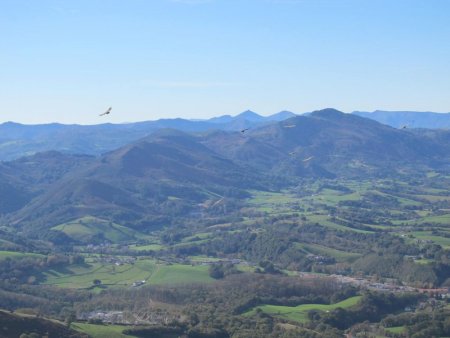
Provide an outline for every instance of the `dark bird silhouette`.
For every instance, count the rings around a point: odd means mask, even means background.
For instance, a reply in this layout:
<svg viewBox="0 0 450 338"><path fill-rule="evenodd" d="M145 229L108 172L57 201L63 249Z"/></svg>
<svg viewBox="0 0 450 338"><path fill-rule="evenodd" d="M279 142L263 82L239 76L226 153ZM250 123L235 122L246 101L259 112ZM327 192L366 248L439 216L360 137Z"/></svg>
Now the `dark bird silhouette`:
<svg viewBox="0 0 450 338"><path fill-rule="evenodd" d="M112 107L110 107L103 113L98 115L101 116L107 115L111 113Z"/></svg>
<svg viewBox="0 0 450 338"><path fill-rule="evenodd" d="M413 126L415 122L416 121L412 120L407 123L408 124L403 125L401 129L405 129L409 128Z"/></svg>
<svg viewBox="0 0 450 338"><path fill-rule="evenodd" d="M242 129L241 132L241 133L245 133L246 131L250 129L251 128L244 128L246 129Z"/></svg>

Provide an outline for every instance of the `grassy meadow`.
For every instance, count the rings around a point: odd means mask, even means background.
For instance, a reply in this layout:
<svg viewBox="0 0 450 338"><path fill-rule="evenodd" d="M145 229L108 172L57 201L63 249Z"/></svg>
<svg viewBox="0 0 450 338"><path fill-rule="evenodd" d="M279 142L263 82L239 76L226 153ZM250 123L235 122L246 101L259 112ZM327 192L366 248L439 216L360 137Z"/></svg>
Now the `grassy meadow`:
<svg viewBox="0 0 450 338"><path fill-rule="evenodd" d="M362 296L355 296L334 304L327 305L323 304L304 304L293 307L288 306L268 305L264 305L256 307L249 311L243 315L251 315L255 314L258 309L270 315L297 322L304 323L308 322L308 311L314 310L321 311L331 311L338 308L348 308L354 306L358 303Z"/></svg>
<svg viewBox="0 0 450 338"><path fill-rule="evenodd" d="M45 272L46 278L45 284L68 288L75 288L79 289L92 287L95 279L101 280L102 284L99 288L112 287L130 287L136 281L144 281L148 284L175 284L212 282L213 280L208 274L208 267L199 265L165 264L158 263L154 260L148 259L141 259L132 264L114 265L114 264L95 262L86 263L82 265L71 265L59 270L52 269Z"/></svg>

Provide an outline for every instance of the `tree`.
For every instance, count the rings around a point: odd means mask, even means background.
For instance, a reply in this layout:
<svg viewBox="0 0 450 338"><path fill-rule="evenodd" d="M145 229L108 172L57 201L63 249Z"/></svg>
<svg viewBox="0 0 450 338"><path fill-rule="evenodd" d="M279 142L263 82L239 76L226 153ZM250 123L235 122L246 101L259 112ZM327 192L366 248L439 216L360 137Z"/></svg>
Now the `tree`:
<svg viewBox="0 0 450 338"><path fill-rule="evenodd" d="M222 279L224 276L225 275L223 265L219 264L213 264L215 265L211 265L209 269L209 276L215 279Z"/></svg>
<svg viewBox="0 0 450 338"><path fill-rule="evenodd" d="M67 326L68 327L70 328L72 321L73 323L76 319L76 316L74 312L72 312L65 318L65 322Z"/></svg>

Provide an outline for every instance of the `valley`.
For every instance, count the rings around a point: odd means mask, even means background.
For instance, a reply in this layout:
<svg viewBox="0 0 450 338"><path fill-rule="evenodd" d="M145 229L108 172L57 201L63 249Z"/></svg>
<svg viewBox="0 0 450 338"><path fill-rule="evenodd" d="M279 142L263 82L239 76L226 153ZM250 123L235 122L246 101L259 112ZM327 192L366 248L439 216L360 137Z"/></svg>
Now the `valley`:
<svg viewBox="0 0 450 338"><path fill-rule="evenodd" d="M0 1L0 304L0 338L450 338L450 44L450 1L272 0L142 0L120 1L78 0Z"/></svg>
<svg viewBox="0 0 450 338"><path fill-rule="evenodd" d="M332 109L310 115L262 125L244 136L234 132L216 131L199 135L168 129L98 157L55 153L43 153L0 164L0 181L11 199L1 205L0 230L0 298L3 308L34 316L61 320L72 328L95 337L144 337L150 335L172 337L183 334L189 337L338 337L363 328L381 337L404 334L416 324L436 320L444 323L448 314L450 269L450 180L446 145L358 117L349 117ZM394 140L394 144L380 157L376 152Z"/></svg>

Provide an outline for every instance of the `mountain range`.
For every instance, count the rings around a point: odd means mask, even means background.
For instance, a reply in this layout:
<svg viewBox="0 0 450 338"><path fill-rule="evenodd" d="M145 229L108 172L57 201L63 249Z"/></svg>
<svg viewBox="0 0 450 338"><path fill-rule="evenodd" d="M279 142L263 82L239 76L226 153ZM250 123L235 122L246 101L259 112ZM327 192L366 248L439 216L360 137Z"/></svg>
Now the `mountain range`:
<svg viewBox="0 0 450 338"><path fill-rule="evenodd" d="M0 160L10 160L39 152L55 150L67 153L99 155L149 135L159 129L170 128L182 130L188 132L201 132L209 130L221 130L236 131L257 126L275 121L279 121L296 115L293 113L285 111L270 116L264 117L251 111L246 111L236 116L225 115L207 120L189 120L179 118L121 124L114 124L108 123L96 125L66 125L57 123L36 125L27 125L11 122L0 124Z"/></svg>
<svg viewBox="0 0 450 338"><path fill-rule="evenodd" d="M20 157L46 151L56 150L64 153L98 155L113 150L149 135L160 129L171 128L189 132L207 132L216 130L231 131L240 131L246 129L253 129L260 126L267 125L282 121L298 115L288 111L284 111L268 116L262 116L249 110L235 116L225 115L205 120L189 120L179 118L121 124L112 124L108 123L96 125L66 125L57 123L37 125L26 125L10 122L0 124L0 160L12 160ZM446 114L427 112L398 112L382 111L366 112L356 111L351 114L368 118L396 128L415 129L421 128L436 129L450 129L450 113Z"/></svg>
<svg viewBox="0 0 450 338"><path fill-rule="evenodd" d="M245 197L249 189L274 190L289 186L301 179L315 177L394 177L402 175L422 175L428 170L448 171L450 164L450 148L449 144L450 132L430 130L418 133L405 129L398 129L352 114L345 114L333 109L326 109L302 116L294 116L284 120L261 124L244 132L238 131L214 130L192 133L174 129L160 129L145 137L99 156L70 154L53 151L39 153L0 164L0 196L9 196L0 201L1 225L29 235L48 239L58 225L85 217L91 217L144 232L169 224L175 217L198 211L203 206L224 198Z"/></svg>
<svg viewBox="0 0 450 338"><path fill-rule="evenodd" d="M385 111L377 110L373 112L354 111L353 114L372 119L384 124L397 128L417 128L440 129L450 129L450 113L421 112L413 111Z"/></svg>

